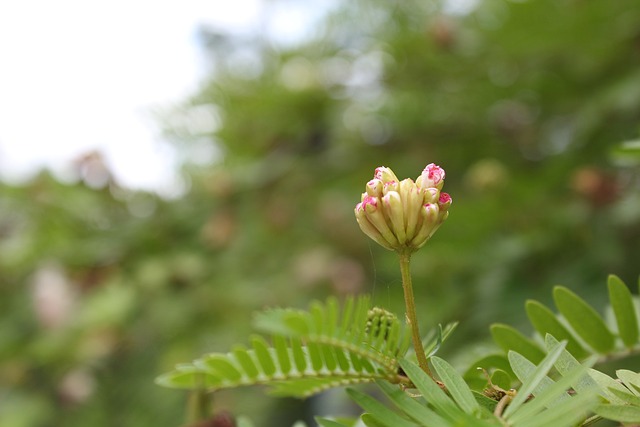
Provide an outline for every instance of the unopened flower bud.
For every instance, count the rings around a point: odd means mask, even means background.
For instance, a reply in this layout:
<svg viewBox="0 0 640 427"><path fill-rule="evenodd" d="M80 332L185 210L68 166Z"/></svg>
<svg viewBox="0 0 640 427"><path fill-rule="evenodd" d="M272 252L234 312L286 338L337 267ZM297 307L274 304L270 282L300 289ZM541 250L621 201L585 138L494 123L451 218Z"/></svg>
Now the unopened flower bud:
<svg viewBox="0 0 640 427"><path fill-rule="evenodd" d="M356 208L357 211L359 207L363 211L369 221L386 241L388 246L395 247L398 245L398 239L390 229L380 204L380 199L368 195L364 192L362 202Z"/></svg>
<svg viewBox="0 0 640 427"><path fill-rule="evenodd" d="M416 248L422 247L433 233L433 232L438 225L438 220L439 208L437 204L425 204L420 212L422 221L420 226L411 242L412 246Z"/></svg>
<svg viewBox="0 0 640 427"><path fill-rule="evenodd" d="M390 190L382 199L383 204L387 218L389 218L391 222L391 227L400 244L404 244L406 240L406 235L404 217L404 211L401 199L399 193Z"/></svg>
<svg viewBox="0 0 640 427"><path fill-rule="evenodd" d="M423 203L426 204L431 203L435 203L438 201L439 197L439 191L438 189L434 187L429 187L431 188L422 188L424 189L420 190L424 192L424 199Z"/></svg>
<svg viewBox="0 0 640 427"><path fill-rule="evenodd" d="M360 202L355 209L355 213L357 221L362 231L379 244L389 250L393 250L393 247L385 239L380 233L374 225L368 219L363 205Z"/></svg>
<svg viewBox="0 0 640 427"><path fill-rule="evenodd" d="M386 167L380 167L375 170L374 179L368 182L360 203L355 207L355 213L359 226L367 235L387 249L403 252L412 252L423 246L447 217L452 198L446 193L440 192L444 182L445 173L443 169L432 163L427 166L415 182L410 179L399 181L391 169Z"/></svg>
<svg viewBox="0 0 640 427"><path fill-rule="evenodd" d="M404 179L400 184L400 196L402 200L404 213L405 226L406 236L413 236L415 232L419 216L419 210L413 208L416 206L421 205L422 195L412 179Z"/></svg>
<svg viewBox="0 0 640 427"><path fill-rule="evenodd" d="M441 168L433 163L427 165L420 176L416 181L417 185L422 188L436 188L439 190L441 190L444 183L445 175L445 171Z"/></svg>
<svg viewBox="0 0 640 427"><path fill-rule="evenodd" d="M382 166L375 169L374 178L383 181L384 183L392 181L399 181L395 174L394 173L391 169L387 167Z"/></svg>
<svg viewBox="0 0 640 427"><path fill-rule="evenodd" d="M447 210L451 204L452 203L452 199L448 193L441 193L438 200L438 205L441 211L442 210Z"/></svg>
<svg viewBox="0 0 640 427"><path fill-rule="evenodd" d="M382 190L383 190L384 183L380 180L374 178L367 183L366 187L366 191L368 195L375 197L381 197L383 194Z"/></svg>
<svg viewBox="0 0 640 427"><path fill-rule="evenodd" d="M383 192L383 194L387 194L389 192L398 192L399 190L399 185L398 181L389 181L384 183Z"/></svg>
<svg viewBox="0 0 640 427"><path fill-rule="evenodd" d="M445 193L441 193L438 203L439 209L438 220L438 224L443 223L447 218L449 214L448 209L452 203L452 200L449 194Z"/></svg>
<svg viewBox="0 0 640 427"><path fill-rule="evenodd" d="M365 328L365 332L375 337L382 335L385 340L388 336L389 331L398 320L396 315L380 307L374 307L367 312L367 322Z"/></svg>

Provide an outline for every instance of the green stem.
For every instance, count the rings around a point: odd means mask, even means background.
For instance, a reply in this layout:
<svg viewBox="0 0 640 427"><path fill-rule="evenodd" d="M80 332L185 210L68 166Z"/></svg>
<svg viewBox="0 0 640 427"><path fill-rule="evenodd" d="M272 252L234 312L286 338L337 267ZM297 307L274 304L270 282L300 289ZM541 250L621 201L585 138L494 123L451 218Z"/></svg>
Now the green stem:
<svg viewBox="0 0 640 427"><path fill-rule="evenodd" d="M413 345L420 368L430 376L433 377L431 373L425 353L422 344L422 340L417 319L410 269L410 264L411 252L407 251L399 252L401 274L404 293L407 320L411 328Z"/></svg>
<svg viewBox="0 0 640 427"><path fill-rule="evenodd" d="M581 425L580 423L580 427L584 427L589 426L603 419L603 418L597 415L594 415L589 418L585 420Z"/></svg>
<svg viewBox="0 0 640 427"><path fill-rule="evenodd" d="M193 390L188 397L187 408L187 425L195 424L200 421L208 419L212 413L211 407L212 407L211 395L203 388L199 389Z"/></svg>

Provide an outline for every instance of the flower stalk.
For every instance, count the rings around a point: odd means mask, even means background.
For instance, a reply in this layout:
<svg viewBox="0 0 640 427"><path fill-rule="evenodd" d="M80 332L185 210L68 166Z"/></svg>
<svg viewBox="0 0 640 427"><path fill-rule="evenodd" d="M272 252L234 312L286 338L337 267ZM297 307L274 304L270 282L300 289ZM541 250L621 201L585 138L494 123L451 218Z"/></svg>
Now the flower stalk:
<svg viewBox="0 0 640 427"><path fill-rule="evenodd" d="M407 321L411 329L413 344L419 367L430 376L432 376L424 350L418 322L413 291L412 280L410 270L410 264L411 252L407 251L401 251L399 255L400 268L401 272L405 303Z"/></svg>

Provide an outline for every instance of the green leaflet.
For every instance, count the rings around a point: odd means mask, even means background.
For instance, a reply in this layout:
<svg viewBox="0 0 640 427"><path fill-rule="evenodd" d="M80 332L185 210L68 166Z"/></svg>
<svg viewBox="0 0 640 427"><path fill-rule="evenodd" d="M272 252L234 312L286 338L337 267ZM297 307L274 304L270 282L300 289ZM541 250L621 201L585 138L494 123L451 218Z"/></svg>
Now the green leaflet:
<svg viewBox="0 0 640 427"><path fill-rule="evenodd" d="M629 393L628 390L623 391L616 387L612 387L607 390L618 398L621 404L625 404L640 407L640 397ZM617 403L612 403L615 404Z"/></svg>
<svg viewBox="0 0 640 427"><path fill-rule="evenodd" d="M372 414L366 413L361 416L362 423L363 422L366 427L388 427L388 426L382 423L375 418Z"/></svg>
<svg viewBox="0 0 640 427"><path fill-rule="evenodd" d="M268 377L273 377L276 372L276 368L271 354L269 350L268 345L264 339L259 336L255 336L252 340L252 344L254 349L254 353L262 369L262 372Z"/></svg>
<svg viewBox="0 0 640 427"><path fill-rule="evenodd" d="M449 425L446 420L425 405L420 403L398 387L397 385L393 385L385 381L376 381L376 383L393 403L413 420L419 423L429 419L429 425L435 427L448 427Z"/></svg>
<svg viewBox="0 0 640 427"><path fill-rule="evenodd" d="M589 369L589 375L599 386L601 390L601 394L609 403L616 404L624 404L625 400L619 398L617 393L614 391L630 394L629 390L619 382L607 375L594 369Z"/></svg>
<svg viewBox="0 0 640 427"><path fill-rule="evenodd" d="M500 369L496 369L491 375L490 379L492 384L496 386L500 387L506 390L510 389L513 381L513 378L506 372Z"/></svg>
<svg viewBox="0 0 640 427"><path fill-rule="evenodd" d="M512 424L526 423L530 422L546 411L552 409L562 416L563 410L566 410L568 401L576 397L570 397L566 391L572 387L570 385L586 374L586 369L580 366L572 371L555 383L545 388L542 393L535 394L536 397L525 404L518 410L513 413L509 420ZM586 400L593 401L595 397L594 390L584 393ZM557 425L558 421L556 418L556 420L548 425Z"/></svg>
<svg viewBox="0 0 640 427"><path fill-rule="evenodd" d="M402 359L400 365L410 379L428 403L435 408L436 412L449 420L455 422L459 421L464 413L427 374L420 369L415 363Z"/></svg>
<svg viewBox="0 0 640 427"><path fill-rule="evenodd" d="M561 405L558 405L541 413L518 424L518 427L572 427L585 418L585 416L595 400L592 394L583 393L569 399Z"/></svg>
<svg viewBox="0 0 640 427"><path fill-rule="evenodd" d="M174 388L194 390L203 389L207 389L218 383L217 377L209 373L203 371L190 364L179 364L173 372L166 373L156 378L156 384L167 387Z"/></svg>
<svg viewBox="0 0 640 427"><path fill-rule="evenodd" d="M336 421L324 418L322 418L316 417L315 419L318 423L320 427L350 427Z"/></svg>
<svg viewBox="0 0 640 427"><path fill-rule="evenodd" d="M621 422L630 423L636 423L640 422L640 407L625 405L619 405L604 404L598 405L595 409L596 414L597 414L604 418Z"/></svg>
<svg viewBox="0 0 640 427"><path fill-rule="evenodd" d="M511 326L503 324L493 324L490 329L494 340L505 352L514 351L519 353L534 363L538 363L544 358L545 354L543 350L538 345Z"/></svg>
<svg viewBox="0 0 640 427"><path fill-rule="evenodd" d="M368 412L375 422L382 426L391 427L417 427L418 425L405 419L372 397L359 391L352 389L347 389L347 392L352 399L367 412Z"/></svg>
<svg viewBox="0 0 640 427"><path fill-rule="evenodd" d="M527 378L522 380L523 382L522 387L519 389L516 397L507 408L504 414L505 417L517 410L519 406L523 404L530 394L532 394L544 379L548 379L547 374L554 364L560 355L566 344L567 343L560 343L546 355L542 361ZM514 364L517 359L515 356L521 356L511 350L508 355L515 372L516 370Z"/></svg>
<svg viewBox="0 0 640 427"><path fill-rule="evenodd" d="M491 413L493 413L498 403L498 401L488 397L482 393L474 390L472 392L474 397L481 407L487 410Z"/></svg>
<svg viewBox="0 0 640 427"><path fill-rule="evenodd" d="M528 300L525 305L526 312L529 320L541 337L549 334L555 337L559 340L563 340L567 341L567 350L577 358L580 359L587 357L589 354L578 342L575 338L558 319L552 311L544 305L537 301L533 300Z"/></svg>
<svg viewBox="0 0 640 427"><path fill-rule="evenodd" d="M473 396L471 391L460 374L449 364L439 357L433 356L431 360L435 370L448 391L456 402L464 412L471 414L475 413L479 409L479 405Z"/></svg>
<svg viewBox="0 0 640 427"><path fill-rule="evenodd" d="M482 369L488 370L492 368L499 369L505 372L511 376L515 376L509 364L509 362L506 356L502 354L490 354L472 363L463 376L465 380L473 390L481 390L486 384L486 378L483 373Z"/></svg>
<svg viewBox="0 0 640 427"><path fill-rule="evenodd" d="M626 285L615 275L610 275L608 279L608 287L610 303L614 313L617 325L619 335L626 347L631 348L637 343L639 331L638 330L638 321L635 306L630 292Z"/></svg>
<svg viewBox="0 0 640 427"><path fill-rule="evenodd" d="M605 324L603 320L597 312L581 298L565 287L558 286L554 288L553 295L555 303L558 309L569 323L575 332L589 345L595 350L600 353L605 354L613 350L615 343L614 337Z"/></svg>
<svg viewBox="0 0 640 427"><path fill-rule="evenodd" d="M621 369L616 371L616 374L618 377L631 392L632 393L637 396L640 396L640 374L634 372L629 370Z"/></svg>
<svg viewBox="0 0 640 427"><path fill-rule="evenodd" d="M513 352L509 352L509 362L511 362L511 367L520 381L524 383L528 379L532 376L536 369L536 365L520 354L520 353ZM541 394L544 389L553 385L553 381L551 378L545 377L540 382L536 388L530 393L536 396Z"/></svg>
<svg viewBox="0 0 640 427"><path fill-rule="evenodd" d="M428 358L436 354L440 348L442 344L452 333L456 328L458 326L458 322L454 322L446 325L444 328L439 324L437 328L432 328L422 341L423 347Z"/></svg>
<svg viewBox="0 0 640 427"><path fill-rule="evenodd" d="M555 363L555 367L561 375L565 375L574 370L582 366L568 351L563 350L558 357ZM579 380L572 384L572 387L577 391L591 390L599 388L596 382L589 375L584 375ZM549 351L553 348L557 347L559 343L552 335L545 335L545 343Z"/></svg>

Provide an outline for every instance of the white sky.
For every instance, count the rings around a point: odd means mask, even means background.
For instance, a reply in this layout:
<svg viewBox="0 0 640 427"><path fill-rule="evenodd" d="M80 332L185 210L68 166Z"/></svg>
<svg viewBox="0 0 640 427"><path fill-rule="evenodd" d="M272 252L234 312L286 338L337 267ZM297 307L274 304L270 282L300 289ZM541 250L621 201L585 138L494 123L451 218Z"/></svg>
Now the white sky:
<svg viewBox="0 0 640 427"><path fill-rule="evenodd" d="M120 183L133 188L156 189L175 184L174 158L171 147L158 139L159 127L149 112L155 107L168 107L184 99L195 90L205 71L202 53L197 43L196 32L199 25L204 24L239 32L249 32L259 27L264 6L260 0L10 0L0 2L0 179L18 182L27 179L44 166L61 175L75 157L93 149L101 150ZM295 12L280 13L275 21L281 37L294 37L303 30L299 7Z"/></svg>

